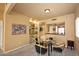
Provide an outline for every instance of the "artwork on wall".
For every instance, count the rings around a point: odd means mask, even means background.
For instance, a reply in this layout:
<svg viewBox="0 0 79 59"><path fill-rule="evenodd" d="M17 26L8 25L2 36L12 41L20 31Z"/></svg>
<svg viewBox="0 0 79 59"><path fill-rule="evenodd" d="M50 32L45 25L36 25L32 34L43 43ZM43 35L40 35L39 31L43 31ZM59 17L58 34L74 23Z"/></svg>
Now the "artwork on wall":
<svg viewBox="0 0 79 59"><path fill-rule="evenodd" d="M26 25L20 24L12 24L12 35L24 34L26 34Z"/></svg>

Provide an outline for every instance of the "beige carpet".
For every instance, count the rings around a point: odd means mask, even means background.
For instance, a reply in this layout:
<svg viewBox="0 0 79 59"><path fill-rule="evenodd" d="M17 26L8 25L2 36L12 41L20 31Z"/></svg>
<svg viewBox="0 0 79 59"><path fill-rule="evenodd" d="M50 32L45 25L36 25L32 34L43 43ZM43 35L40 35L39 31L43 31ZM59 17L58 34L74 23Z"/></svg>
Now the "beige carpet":
<svg viewBox="0 0 79 59"><path fill-rule="evenodd" d="M26 46L22 48L18 49L15 51L5 54L1 52L0 53L1 56L47 56L49 54L47 53L44 55L38 54L35 49L34 44L32 44L27 46ZM72 50L65 48L62 53L61 53L54 51L52 52L51 56L77 56L78 55L75 50Z"/></svg>

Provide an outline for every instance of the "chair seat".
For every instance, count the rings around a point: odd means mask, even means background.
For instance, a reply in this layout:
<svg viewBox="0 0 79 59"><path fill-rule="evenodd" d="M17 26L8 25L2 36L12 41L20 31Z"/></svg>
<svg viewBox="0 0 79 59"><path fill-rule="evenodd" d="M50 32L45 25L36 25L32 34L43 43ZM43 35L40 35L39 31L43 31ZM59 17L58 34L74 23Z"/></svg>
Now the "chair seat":
<svg viewBox="0 0 79 59"><path fill-rule="evenodd" d="M52 45L54 51L61 52L62 52L65 46L65 44L64 43L58 44L60 43L56 43Z"/></svg>
<svg viewBox="0 0 79 59"><path fill-rule="evenodd" d="M47 49L39 46L37 45L35 45L36 52L40 54L45 54L47 51Z"/></svg>
<svg viewBox="0 0 79 59"><path fill-rule="evenodd" d="M53 50L58 52L62 52L63 49L59 47L53 47Z"/></svg>

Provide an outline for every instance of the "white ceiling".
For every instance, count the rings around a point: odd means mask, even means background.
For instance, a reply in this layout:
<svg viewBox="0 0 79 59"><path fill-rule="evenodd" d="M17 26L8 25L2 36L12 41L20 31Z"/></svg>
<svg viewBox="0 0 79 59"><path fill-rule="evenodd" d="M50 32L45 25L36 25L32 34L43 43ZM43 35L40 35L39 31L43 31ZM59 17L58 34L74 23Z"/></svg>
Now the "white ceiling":
<svg viewBox="0 0 79 59"><path fill-rule="evenodd" d="M22 3L24 4L21 3L17 4L16 4L13 10L14 11L21 13L27 16L33 18L42 20L40 19L48 19L53 17L62 15L75 12L75 11L77 4L75 3L71 4L73 3ZM47 14L43 11L46 9L50 9L50 13Z"/></svg>

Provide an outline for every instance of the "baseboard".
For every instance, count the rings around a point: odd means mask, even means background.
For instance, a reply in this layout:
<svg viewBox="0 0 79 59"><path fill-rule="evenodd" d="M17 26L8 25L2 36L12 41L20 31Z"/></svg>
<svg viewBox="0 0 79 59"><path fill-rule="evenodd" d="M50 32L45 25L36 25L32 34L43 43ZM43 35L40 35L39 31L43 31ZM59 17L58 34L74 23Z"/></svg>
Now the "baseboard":
<svg viewBox="0 0 79 59"><path fill-rule="evenodd" d="M26 44L26 45L21 46L14 49L7 51L2 52L5 54L11 52L12 52L19 49L29 45L30 44Z"/></svg>

